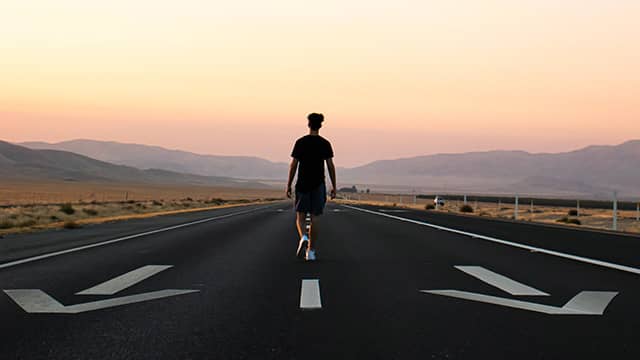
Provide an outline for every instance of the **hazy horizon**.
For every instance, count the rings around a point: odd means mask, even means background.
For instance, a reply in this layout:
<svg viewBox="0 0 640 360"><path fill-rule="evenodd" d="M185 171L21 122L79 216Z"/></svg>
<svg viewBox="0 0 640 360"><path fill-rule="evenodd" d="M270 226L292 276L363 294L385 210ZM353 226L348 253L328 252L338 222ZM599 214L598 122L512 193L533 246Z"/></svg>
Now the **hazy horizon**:
<svg viewBox="0 0 640 360"><path fill-rule="evenodd" d="M63 0L49 3L9 0L0 16L0 48L1 58L0 117L3 123L2 138L12 142L33 141L56 142L78 138L148 144L205 154L258 156L275 161L287 161L294 140L305 133L305 115L312 111L325 113L327 119L322 134L333 141L337 165L350 167L378 160L451 152L487 151L499 149L535 152L563 152L591 145L619 144L640 133L640 56L639 1L513 1L497 0L447 2L401 1L327 1L313 5L290 0L222 2L189 0L180 2Z"/></svg>

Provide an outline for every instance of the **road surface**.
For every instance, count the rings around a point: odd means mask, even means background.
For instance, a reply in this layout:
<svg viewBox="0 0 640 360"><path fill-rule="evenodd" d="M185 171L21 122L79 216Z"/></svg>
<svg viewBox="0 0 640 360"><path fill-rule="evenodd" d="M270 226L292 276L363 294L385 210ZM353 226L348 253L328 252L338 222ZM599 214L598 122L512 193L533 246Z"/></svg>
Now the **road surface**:
<svg viewBox="0 0 640 360"><path fill-rule="evenodd" d="M0 359L527 359L636 359L640 354L640 238L400 209L329 204L320 223L319 261L309 264L294 258L297 242L290 203L276 203L90 226L81 229L8 236L0 240Z"/></svg>

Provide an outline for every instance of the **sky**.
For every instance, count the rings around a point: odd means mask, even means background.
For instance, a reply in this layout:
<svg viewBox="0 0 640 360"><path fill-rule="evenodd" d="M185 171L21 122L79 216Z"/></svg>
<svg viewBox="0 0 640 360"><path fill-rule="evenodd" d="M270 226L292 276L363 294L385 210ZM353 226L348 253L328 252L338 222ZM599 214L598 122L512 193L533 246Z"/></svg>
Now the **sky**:
<svg viewBox="0 0 640 360"><path fill-rule="evenodd" d="M341 0L307 1L293 0L177 1L149 0L4 0L0 6L0 141L61 141L79 138L142 143L209 154L257 156L277 161L288 161L294 139L306 133L306 114L321 111L327 119L321 133L332 141L339 166L354 166L376 160L438 153L514 149L536 152L566 151L593 144L617 144L640 136L640 0L518 0Z"/></svg>

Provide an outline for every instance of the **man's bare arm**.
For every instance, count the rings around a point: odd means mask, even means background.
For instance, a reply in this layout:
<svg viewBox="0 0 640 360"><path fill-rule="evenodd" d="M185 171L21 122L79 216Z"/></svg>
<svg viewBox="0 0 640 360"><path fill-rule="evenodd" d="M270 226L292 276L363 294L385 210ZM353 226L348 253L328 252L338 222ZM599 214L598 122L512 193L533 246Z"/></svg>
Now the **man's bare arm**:
<svg viewBox="0 0 640 360"><path fill-rule="evenodd" d="M328 159L327 160L327 165L329 172L330 179L332 184L331 197L333 200L336 196L337 186L336 179L336 175L335 166L333 162L332 158Z"/></svg>
<svg viewBox="0 0 640 360"><path fill-rule="evenodd" d="M293 158L290 165L289 170L287 186L286 191L286 196L291 199L292 191L292 186L293 180L297 171L298 165L298 160L294 158Z"/></svg>

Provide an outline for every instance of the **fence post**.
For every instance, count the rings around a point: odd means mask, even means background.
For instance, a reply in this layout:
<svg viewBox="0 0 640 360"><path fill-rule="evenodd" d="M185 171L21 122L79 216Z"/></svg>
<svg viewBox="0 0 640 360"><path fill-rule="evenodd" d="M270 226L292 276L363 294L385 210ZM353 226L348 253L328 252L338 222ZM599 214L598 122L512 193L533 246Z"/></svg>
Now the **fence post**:
<svg viewBox="0 0 640 360"><path fill-rule="evenodd" d="M637 203L636 221L640 221L640 203Z"/></svg>
<svg viewBox="0 0 640 360"><path fill-rule="evenodd" d="M467 205L467 195L464 195L464 205Z"/></svg>
<svg viewBox="0 0 640 360"><path fill-rule="evenodd" d="M576 207L577 213L577 217L581 216L580 215L580 200L577 200L577 209Z"/></svg>
<svg viewBox="0 0 640 360"><path fill-rule="evenodd" d="M415 194L413 197L413 204L416 205L417 203L417 197Z"/></svg>
<svg viewBox="0 0 640 360"><path fill-rule="evenodd" d="M614 191L613 211L613 230L616 231L618 226L617 227L618 213L617 215L618 210L617 191Z"/></svg>
<svg viewBox="0 0 640 360"><path fill-rule="evenodd" d="M514 220L518 220L518 216L519 198L517 194L515 197L515 203L514 216Z"/></svg>
<svg viewBox="0 0 640 360"><path fill-rule="evenodd" d="M532 198L530 206L530 213L533 214L534 210L534 203Z"/></svg>
<svg viewBox="0 0 640 360"><path fill-rule="evenodd" d="M437 201L435 201L435 210L439 210L439 202ZM437 196L436 194L435 199L438 199L438 195Z"/></svg>

